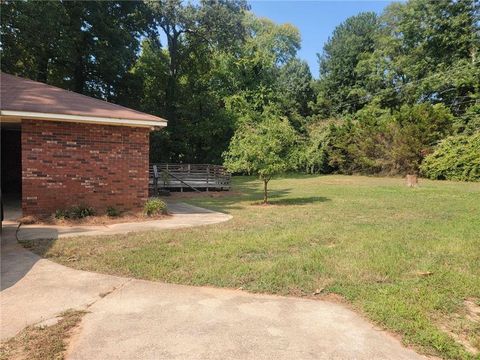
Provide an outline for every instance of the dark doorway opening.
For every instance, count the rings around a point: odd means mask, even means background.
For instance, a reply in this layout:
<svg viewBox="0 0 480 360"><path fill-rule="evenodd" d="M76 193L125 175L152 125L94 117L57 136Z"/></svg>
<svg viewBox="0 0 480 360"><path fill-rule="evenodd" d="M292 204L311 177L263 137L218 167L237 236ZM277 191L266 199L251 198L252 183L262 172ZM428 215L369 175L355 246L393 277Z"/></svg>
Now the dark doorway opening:
<svg viewBox="0 0 480 360"><path fill-rule="evenodd" d="M19 210L21 206L22 180L21 151L21 128L20 123L1 123L1 186L2 202L4 211L4 217L8 219L8 214L9 210L15 210L15 212Z"/></svg>

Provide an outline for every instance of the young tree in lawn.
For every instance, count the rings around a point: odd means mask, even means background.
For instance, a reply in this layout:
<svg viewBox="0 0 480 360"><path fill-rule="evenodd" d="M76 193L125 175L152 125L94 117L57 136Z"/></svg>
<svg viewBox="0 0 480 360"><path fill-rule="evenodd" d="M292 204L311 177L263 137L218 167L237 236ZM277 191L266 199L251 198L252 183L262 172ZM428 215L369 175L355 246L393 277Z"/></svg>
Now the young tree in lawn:
<svg viewBox="0 0 480 360"><path fill-rule="evenodd" d="M257 174L264 184L264 196L263 203L268 204L268 183L274 175L284 172L290 168L292 151L298 139L295 131L286 118L279 116L268 107L261 115L261 121L253 121L249 119L242 121L240 126L236 131L230 143L229 148L224 154L225 165L229 171L238 173Z"/></svg>

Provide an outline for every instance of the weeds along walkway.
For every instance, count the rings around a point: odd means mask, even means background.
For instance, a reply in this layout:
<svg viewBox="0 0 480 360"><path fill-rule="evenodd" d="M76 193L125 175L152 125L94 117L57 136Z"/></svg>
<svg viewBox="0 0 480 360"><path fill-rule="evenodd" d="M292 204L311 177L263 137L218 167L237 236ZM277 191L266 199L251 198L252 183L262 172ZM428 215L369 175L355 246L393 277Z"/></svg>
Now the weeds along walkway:
<svg viewBox="0 0 480 360"><path fill-rule="evenodd" d="M219 223L230 220L232 216L224 213L216 212L184 203L169 203L168 206L170 217L164 219L140 222L120 223L108 225L84 226L85 225L71 226L29 225L22 225L17 235L19 240L30 240L53 239L78 236L91 235L103 235L124 234L130 232L135 232L151 230L175 229L207 225Z"/></svg>

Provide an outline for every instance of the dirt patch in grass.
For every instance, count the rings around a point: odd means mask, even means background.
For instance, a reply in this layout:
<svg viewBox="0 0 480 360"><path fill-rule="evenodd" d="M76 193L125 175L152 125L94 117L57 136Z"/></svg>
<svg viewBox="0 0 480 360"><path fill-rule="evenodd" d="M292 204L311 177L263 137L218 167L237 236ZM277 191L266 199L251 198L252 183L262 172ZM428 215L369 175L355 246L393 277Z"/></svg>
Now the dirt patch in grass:
<svg viewBox="0 0 480 360"><path fill-rule="evenodd" d="M52 325L35 325L29 326L15 336L0 344L0 360L38 360L63 359L70 339L75 329L79 324L86 311L69 310L61 314L59 321Z"/></svg>
<svg viewBox="0 0 480 360"><path fill-rule="evenodd" d="M468 314L467 317L472 321L480 324L480 300L477 300L470 298L464 301L465 306Z"/></svg>
<svg viewBox="0 0 480 360"><path fill-rule="evenodd" d="M468 298L463 301L463 306L459 312L453 314L441 323L440 327L458 343L465 347L474 357L480 355L480 307L478 299Z"/></svg>
<svg viewBox="0 0 480 360"><path fill-rule="evenodd" d="M471 331L464 329L463 331L459 330L458 326L454 329L450 322L442 325L441 329L454 339L457 343L461 344L468 352L474 356L480 354L480 350L476 347L475 343L479 344L477 340L476 342L472 337Z"/></svg>

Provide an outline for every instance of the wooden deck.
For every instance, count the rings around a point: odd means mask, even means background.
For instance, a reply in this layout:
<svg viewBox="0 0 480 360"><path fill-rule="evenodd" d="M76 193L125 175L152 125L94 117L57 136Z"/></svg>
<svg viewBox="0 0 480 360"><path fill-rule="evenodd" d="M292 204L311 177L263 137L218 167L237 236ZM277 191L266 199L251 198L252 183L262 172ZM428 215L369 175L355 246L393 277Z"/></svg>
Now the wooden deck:
<svg viewBox="0 0 480 360"><path fill-rule="evenodd" d="M231 181L231 174L227 172L223 166L207 164L175 164L158 163L154 164L150 164L150 189L155 192L155 181L159 190L177 190L182 191L186 190L201 191L208 191L212 190L216 191L229 190Z"/></svg>

